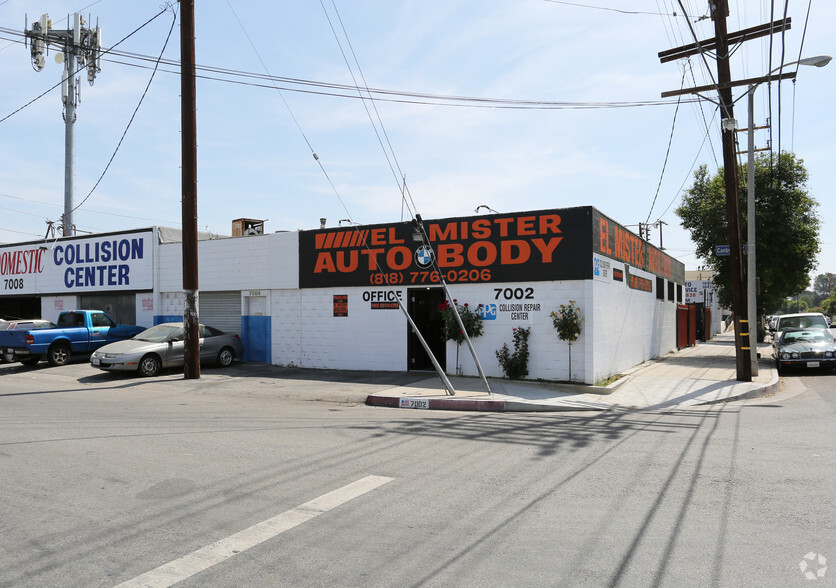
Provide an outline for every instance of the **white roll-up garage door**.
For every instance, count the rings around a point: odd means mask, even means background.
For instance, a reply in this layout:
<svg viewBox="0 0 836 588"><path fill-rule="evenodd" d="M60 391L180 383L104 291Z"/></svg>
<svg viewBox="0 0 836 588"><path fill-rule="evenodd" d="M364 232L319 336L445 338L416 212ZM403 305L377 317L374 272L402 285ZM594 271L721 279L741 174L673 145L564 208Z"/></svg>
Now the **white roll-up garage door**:
<svg viewBox="0 0 836 588"><path fill-rule="evenodd" d="M241 291L219 292L211 292L199 291L199 319L202 324L211 326L226 332L241 334Z"/></svg>

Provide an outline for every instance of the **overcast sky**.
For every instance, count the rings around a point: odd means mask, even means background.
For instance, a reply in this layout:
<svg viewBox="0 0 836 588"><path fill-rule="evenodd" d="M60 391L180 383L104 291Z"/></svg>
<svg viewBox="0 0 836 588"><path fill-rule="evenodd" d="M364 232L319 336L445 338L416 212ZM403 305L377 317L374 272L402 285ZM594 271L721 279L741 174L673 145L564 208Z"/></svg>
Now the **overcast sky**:
<svg viewBox="0 0 836 588"><path fill-rule="evenodd" d="M267 219L266 231L318 228L322 216L330 227L347 218L362 224L400 221L411 214L403 205L399 180L404 176L416 210L425 218L472 215L481 204L502 212L591 205L627 227L662 219L664 249L692 270L701 264L674 211L700 163L713 172L723 163L718 119L711 101L660 99L661 92L686 86L709 84L716 75L698 55L685 62L660 63L658 52L694 41L688 21L700 40L714 37L706 0L682 0L687 20L678 0L559 2L555 0L287 1L230 0L196 3L196 63L229 72L202 71L198 83L198 229L229 236L235 218ZM55 29L67 29L67 15L77 12L102 29L103 46L121 52L105 56L92 88L83 76L76 126L75 224L80 231L103 232L153 226L180 227L180 116L178 67L162 63L152 79L154 59L179 60L179 20L171 7L160 16L161 2L106 0L90 2L0 0L0 202L0 243L43 239L49 220L58 222L64 208L64 133L60 86L11 115L60 81L63 68L49 51L43 71L35 72L20 33L47 12ZM836 272L836 124L832 105L836 90L836 65L799 68L796 84L785 82L757 89L755 123L764 126L772 108L772 149L792 150L803 159L810 175L809 190L820 203L822 250L815 273ZM745 43L732 55L733 78L761 77L771 68L812 55L832 54L836 3L829 0L789 1L792 28L782 35L766 38ZM765 0L731 0L728 31L735 31L782 18L785 3ZM744 89L735 89L735 113L741 127L748 125ZM139 104L137 114L101 183L94 189ZM376 89L374 102L360 100L355 85ZM756 147L767 147L770 131L756 132ZM653 229L651 241L659 246L659 229Z"/></svg>

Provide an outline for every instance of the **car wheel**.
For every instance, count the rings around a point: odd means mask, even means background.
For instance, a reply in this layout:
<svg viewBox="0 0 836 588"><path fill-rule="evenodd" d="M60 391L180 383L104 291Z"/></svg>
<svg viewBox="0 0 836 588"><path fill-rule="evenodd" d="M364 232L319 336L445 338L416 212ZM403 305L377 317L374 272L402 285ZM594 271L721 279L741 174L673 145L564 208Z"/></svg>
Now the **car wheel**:
<svg viewBox="0 0 836 588"><path fill-rule="evenodd" d="M779 376L784 375L786 369L782 367L779 361L776 360L776 369Z"/></svg>
<svg viewBox="0 0 836 588"><path fill-rule="evenodd" d="M21 361L22 364L28 366L34 366L38 364L41 358L37 357L35 358L29 358L22 360Z"/></svg>
<svg viewBox="0 0 836 588"><path fill-rule="evenodd" d="M64 343L56 343L50 347L47 355L48 363L53 366L63 366L69 361L71 353L69 347Z"/></svg>
<svg viewBox="0 0 836 588"><path fill-rule="evenodd" d="M223 347L219 352L216 363L220 367L228 367L233 364L234 358L234 353L232 349L228 347Z"/></svg>
<svg viewBox="0 0 836 588"><path fill-rule="evenodd" d="M158 375L161 369L161 361L156 355L145 355L140 361L138 365L138 373L145 377L152 377Z"/></svg>

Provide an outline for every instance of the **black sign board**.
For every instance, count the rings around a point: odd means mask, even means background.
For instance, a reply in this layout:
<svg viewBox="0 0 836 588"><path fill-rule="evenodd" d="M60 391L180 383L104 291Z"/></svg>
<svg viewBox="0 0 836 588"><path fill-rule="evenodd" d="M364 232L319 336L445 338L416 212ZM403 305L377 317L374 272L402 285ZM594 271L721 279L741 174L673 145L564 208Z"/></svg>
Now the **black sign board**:
<svg viewBox="0 0 836 588"><path fill-rule="evenodd" d="M429 243L429 248L415 235L412 222L327 229L300 232L300 288L359 286L427 286L439 283L439 273L449 283L476 283L575 280L592 279L592 207L576 208L431 220L423 220Z"/></svg>

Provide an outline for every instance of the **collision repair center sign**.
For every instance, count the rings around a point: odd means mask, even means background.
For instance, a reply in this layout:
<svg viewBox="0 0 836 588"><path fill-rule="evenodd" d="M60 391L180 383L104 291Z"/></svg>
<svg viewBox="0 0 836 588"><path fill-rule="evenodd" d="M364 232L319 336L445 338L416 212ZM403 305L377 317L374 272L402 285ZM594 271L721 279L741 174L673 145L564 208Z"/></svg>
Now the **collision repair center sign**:
<svg viewBox="0 0 836 588"><path fill-rule="evenodd" d="M90 292L134 290L149 290L153 288L152 231L110 234L94 237L70 238L37 242L9 247L0 247L0 293L5 294L72 294Z"/></svg>

